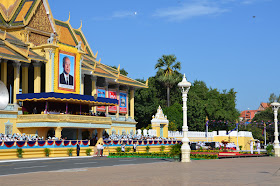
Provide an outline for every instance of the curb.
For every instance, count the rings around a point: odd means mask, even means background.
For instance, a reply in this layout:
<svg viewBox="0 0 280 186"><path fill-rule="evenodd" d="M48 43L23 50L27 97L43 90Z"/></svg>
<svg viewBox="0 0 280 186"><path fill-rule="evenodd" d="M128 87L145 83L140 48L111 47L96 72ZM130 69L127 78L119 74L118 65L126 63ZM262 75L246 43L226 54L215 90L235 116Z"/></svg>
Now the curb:
<svg viewBox="0 0 280 186"><path fill-rule="evenodd" d="M97 157L96 155L94 156L83 156L67 157L61 157L47 158L48 157L44 158L40 158L26 159L22 159L6 160L1 160L0 163L4 163L15 162L32 161L35 161L48 160L64 159L73 159L84 158L88 158Z"/></svg>

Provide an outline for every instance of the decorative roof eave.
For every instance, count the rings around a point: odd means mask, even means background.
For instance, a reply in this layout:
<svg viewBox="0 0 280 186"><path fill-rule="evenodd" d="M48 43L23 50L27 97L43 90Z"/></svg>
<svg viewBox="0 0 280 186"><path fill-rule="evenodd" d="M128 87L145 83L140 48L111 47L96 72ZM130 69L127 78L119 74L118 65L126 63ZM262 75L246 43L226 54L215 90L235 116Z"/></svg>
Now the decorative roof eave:
<svg viewBox="0 0 280 186"><path fill-rule="evenodd" d="M94 70L94 66L91 65L84 61L83 60L82 64L88 67L92 70Z"/></svg>
<svg viewBox="0 0 280 186"><path fill-rule="evenodd" d="M26 53L24 52L14 45L10 43L6 40L4 42L5 45L15 51L20 54L24 57L28 59L28 60L29 61L31 60L29 59L28 58L29 51L29 47L28 50Z"/></svg>
<svg viewBox="0 0 280 186"><path fill-rule="evenodd" d="M31 62L27 60L21 60L11 57L5 56L0 53L0 58L7 59L13 61L19 61L29 63Z"/></svg>
<svg viewBox="0 0 280 186"><path fill-rule="evenodd" d="M28 16L26 20L25 19L24 17L23 19L23 23L25 27L28 23L29 25L29 23L34 15L35 15L35 11L36 11L40 3L40 0L39 0L37 1L36 1L32 9L32 10Z"/></svg>
<svg viewBox="0 0 280 186"><path fill-rule="evenodd" d="M120 82L122 82L126 84L129 84L130 85L139 87L144 88L148 88L148 79L145 84L140 82L128 77L121 74L118 75L121 76L130 80L131 81L122 80L118 78L117 81L118 82L122 83Z"/></svg>
<svg viewBox="0 0 280 186"><path fill-rule="evenodd" d="M149 88L149 87L143 84L133 83L135 82L130 82L122 80L117 80L116 82L120 84L128 85L136 88Z"/></svg>
<svg viewBox="0 0 280 186"><path fill-rule="evenodd" d="M113 76L109 76L109 75L97 72L93 72L93 75L101 77L109 78L114 79L114 77Z"/></svg>
<svg viewBox="0 0 280 186"><path fill-rule="evenodd" d="M114 73L118 73L118 70L114 68L104 64L100 63L100 65L104 66L106 68L111 69L109 70L116 72Z"/></svg>
<svg viewBox="0 0 280 186"><path fill-rule="evenodd" d="M23 21L20 21L14 22L19 13L22 9L25 4L25 1L20 0L21 5L17 5L17 7L15 11L13 13L8 21L10 26L11 25L12 25L20 27L28 25L30 21L35 14L36 11L41 1L42 0L34 0L34 2L29 8L29 9L25 15L23 15L22 20Z"/></svg>
<svg viewBox="0 0 280 186"><path fill-rule="evenodd" d="M93 58L94 56L96 59L98 52L97 52L95 56L94 53L93 53L91 48L86 39L86 38L81 29L82 27L82 22L81 20L81 24L80 28L76 29L73 30L76 31L80 33L82 37L82 41L83 39L85 43L85 47L88 47L90 54L89 56ZM86 48L85 49L86 51Z"/></svg>
<svg viewBox="0 0 280 186"><path fill-rule="evenodd" d="M16 3L15 1L16 5L14 5L14 7L9 17L8 15L7 17L6 13L1 9L3 8L0 8L0 12L3 18L6 22L10 21L13 17L13 16L16 11L18 7L21 2L21 0L18 0Z"/></svg>
<svg viewBox="0 0 280 186"><path fill-rule="evenodd" d="M35 46L30 49L35 49L33 50L40 49L52 48L55 49L59 47L60 46L53 44L43 44L45 45Z"/></svg>
<svg viewBox="0 0 280 186"><path fill-rule="evenodd" d="M56 32L56 29L53 15L51 11L51 8L50 8L48 0L43 0L43 4L46 10L46 12L49 18L51 26L52 26L54 32Z"/></svg>
<svg viewBox="0 0 280 186"><path fill-rule="evenodd" d="M98 67L99 68L100 68L111 75L117 79L118 77L118 75L106 69L99 64L101 63L97 63Z"/></svg>
<svg viewBox="0 0 280 186"><path fill-rule="evenodd" d="M60 22L65 24L68 25L69 29L70 27L71 34L74 39L75 44L78 45L78 40L75 33L73 28L72 27L70 23L70 11L69 13L69 19L67 21L63 21L55 19L53 20L56 22ZM56 27L56 31L58 31L56 23L55 22ZM59 42L59 43L64 44L64 43ZM58 37L59 38L60 38L59 34Z"/></svg>

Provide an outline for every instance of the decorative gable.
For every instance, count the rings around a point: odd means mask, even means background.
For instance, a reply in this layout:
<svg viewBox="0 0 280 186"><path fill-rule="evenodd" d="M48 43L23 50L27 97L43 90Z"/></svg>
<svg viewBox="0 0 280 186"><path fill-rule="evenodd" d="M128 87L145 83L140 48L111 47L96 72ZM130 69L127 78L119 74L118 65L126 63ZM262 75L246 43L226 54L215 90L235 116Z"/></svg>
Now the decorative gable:
<svg viewBox="0 0 280 186"><path fill-rule="evenodd" d="M46 32L51 33L55 32L53 30L49 19L44 6L42 2L41 1L36 11L34 16L32 18L28 26L37 30L43 31Z"/></svg>

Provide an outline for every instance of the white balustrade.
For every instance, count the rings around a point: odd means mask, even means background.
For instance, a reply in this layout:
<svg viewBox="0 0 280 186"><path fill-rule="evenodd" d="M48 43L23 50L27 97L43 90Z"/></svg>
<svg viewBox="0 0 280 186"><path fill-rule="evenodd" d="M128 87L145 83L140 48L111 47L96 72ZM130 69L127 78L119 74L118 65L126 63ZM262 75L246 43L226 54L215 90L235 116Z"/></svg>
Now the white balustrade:
<svg viewBox="0 0 280 186"><path fill-rule="evenodd" d="M208 132L208 136L209 138L213 138L215 136L229 136L234 137L232 136L237 136L237 131L233 131L228 134L227 133L226 131L214 131L212 132ZM188 137L197 138L206 138L206 132L190 131L188 131ZM183 137L183 135L182 131L168 131L168 137L174 138ZM252 137L252 133L248 131L239 131L238 134L239 137Z"/></svg>

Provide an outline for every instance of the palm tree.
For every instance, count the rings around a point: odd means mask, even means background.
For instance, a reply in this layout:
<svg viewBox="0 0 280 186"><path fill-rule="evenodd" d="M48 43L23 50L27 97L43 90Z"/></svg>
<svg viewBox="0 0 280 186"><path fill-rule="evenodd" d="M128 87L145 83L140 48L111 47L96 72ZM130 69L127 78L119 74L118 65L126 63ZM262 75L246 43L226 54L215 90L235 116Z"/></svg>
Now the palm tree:
<svg viewBox="0 0 280 186"><path fill-rule="evenodd" d="M170 104L170 88L172 88L174 84L178 83L180 80L180 73L176 70L180 70L181 68L181 63L175 60L177 60L177 59L175 55L163 55L162 58L160 58L155 66L155 69L158 69L157 76L158 74L158 80L164 84L164 85L167 89L167 105L169 108Z"/></svg>

